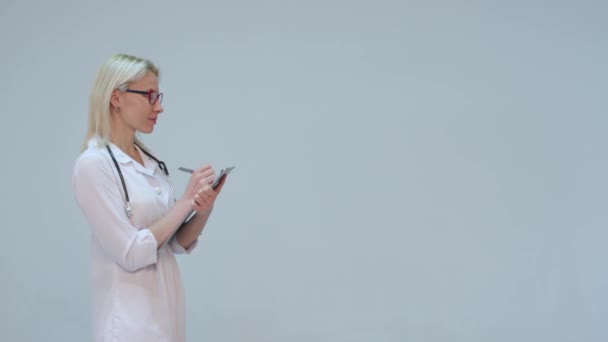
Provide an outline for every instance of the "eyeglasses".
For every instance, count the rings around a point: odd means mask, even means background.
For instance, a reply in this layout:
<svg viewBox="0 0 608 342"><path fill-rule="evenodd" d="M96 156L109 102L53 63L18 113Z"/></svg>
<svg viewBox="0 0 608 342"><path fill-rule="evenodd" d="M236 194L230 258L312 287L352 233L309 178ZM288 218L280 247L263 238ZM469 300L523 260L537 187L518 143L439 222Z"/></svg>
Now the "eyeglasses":
<svg viewBox="0 0 608 342"><path fill-rule="evenodd" d="M158 103L162 103L163 95L163 93L160 93L155 90L151 89L150 89L146 91L127 89L123 89L123 91L133 93L144 95L146 95L150 104L153 105L158 101L160 102Z"/></svg>

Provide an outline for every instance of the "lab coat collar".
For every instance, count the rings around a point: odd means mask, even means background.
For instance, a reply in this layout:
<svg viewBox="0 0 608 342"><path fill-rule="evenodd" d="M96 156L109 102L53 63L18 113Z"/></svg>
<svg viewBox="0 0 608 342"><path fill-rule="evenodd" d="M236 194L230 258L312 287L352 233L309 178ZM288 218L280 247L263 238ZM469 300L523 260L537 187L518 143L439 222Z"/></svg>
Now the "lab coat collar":
<svg viewBox="0 0 608 342"><path fill-rule="evenodd" d="M150 176L154 175L156 169L159 168L160 170L158 163L154 160L141 151L138 147L138 151L144 163L144 167L140 164L134 161L133 162L138 166L142 168L141 172Z"/></svg>
<svg viewBox="0 0 608 342"><path fill-rule="evenodd" d="M145 174L149 176L153 176L158 165L154 160L149 157L138 148L138 151L145 165L142 165L136 161L124 152L114 144L110 142L109 145L113 153L116 160L119 164L126 165L131 163L138 172ZM88 145L89 147L98 146L99 139L94 138L89 141ZM105 150L105 146L101 147Z"/></svg>

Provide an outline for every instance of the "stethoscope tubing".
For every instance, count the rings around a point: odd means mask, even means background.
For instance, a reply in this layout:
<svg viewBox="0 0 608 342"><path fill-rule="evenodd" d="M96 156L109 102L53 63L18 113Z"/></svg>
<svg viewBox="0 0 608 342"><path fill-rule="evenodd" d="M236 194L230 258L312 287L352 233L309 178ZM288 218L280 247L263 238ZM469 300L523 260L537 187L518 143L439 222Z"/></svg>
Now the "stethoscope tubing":
<svg viewBox="0 0 608 342"><path fill-rule="evenodd" d="M106 143L106 149L107 149L119 175L125 197L124 199L125 203L124 204L126 213L129 218L132 216L132 209L130 204L130 200L123 175L116 159L109 145ZM176 201L174 187L167 167L166 164L155 157L143 148L137 144L135 144L141 151L156 162L161 170L164 172L167 178L175 201Z"/></svg>

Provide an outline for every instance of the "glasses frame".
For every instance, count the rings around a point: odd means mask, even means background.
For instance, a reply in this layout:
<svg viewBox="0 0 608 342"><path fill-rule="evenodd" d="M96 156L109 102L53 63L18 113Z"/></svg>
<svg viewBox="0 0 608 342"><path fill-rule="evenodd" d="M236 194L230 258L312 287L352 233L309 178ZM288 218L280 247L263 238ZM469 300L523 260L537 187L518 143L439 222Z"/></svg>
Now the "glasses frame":
<svg viewBox="0 0 608 342"><path fill-rule="evenodd" d="M140 94L142 95L146 95L150 104L153 105L157 102L162 103L163 95L164 94L153 89L149 89L145 91L141 90L137 90L126 88L124 89L119 89L122 91L132 93ZM156 98L153 102L152 100L152 94L157 93Z"/></svg>

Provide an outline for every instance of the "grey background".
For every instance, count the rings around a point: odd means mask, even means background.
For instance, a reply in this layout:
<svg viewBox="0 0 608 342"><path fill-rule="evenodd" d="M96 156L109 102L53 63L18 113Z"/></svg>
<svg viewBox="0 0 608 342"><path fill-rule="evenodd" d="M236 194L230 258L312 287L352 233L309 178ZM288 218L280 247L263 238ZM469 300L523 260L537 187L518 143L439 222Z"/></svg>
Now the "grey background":
<svg viewBox="0 0 608 342"><path fill-rule="evenodd" d="M84 341L89 339L88 228L71 195L71 172L86 130L88 93L99 64L112 53L123 52L149 57L161 67L165 109L153 134L142 139L168 163L179 194L188 180L176 167L237 165L194 254L179 258L187 297L187 333L190 341L606 341L608 309L606 259L607 222L606 103L608 5L602 1L256 1L179 2L155 1L120 2L44 1L22 2L1 0L0 5L0 71L2 183L2 246L0 250L0 332L5 341Z"/></svg>

